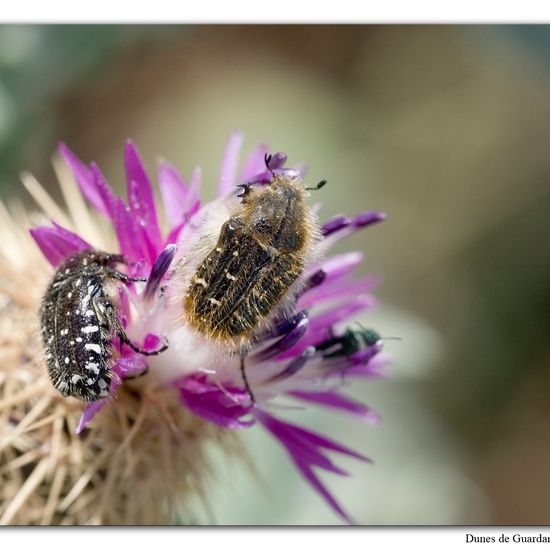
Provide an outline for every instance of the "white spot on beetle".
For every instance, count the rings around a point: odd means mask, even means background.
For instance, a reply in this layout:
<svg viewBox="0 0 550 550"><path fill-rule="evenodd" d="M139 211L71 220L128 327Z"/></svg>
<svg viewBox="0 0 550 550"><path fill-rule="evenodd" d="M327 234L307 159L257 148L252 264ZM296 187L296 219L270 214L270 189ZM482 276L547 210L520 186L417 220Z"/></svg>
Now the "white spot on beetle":
<svg viewBox="0 0 550 550"><path fill-rule="evenodd" d="M98 354L101 354L101 349L99 345L100 344L86 343L85 345L85 349L90 350Z"/></svg>
<svg viewBox="0 0 550 550"><path fill-rule="evenodd" d="M100 328L96 325L91 325L81 328L81 332L86 333L86 334L89 333L97 332L99 329Z"/></svg>
<svg viewBox="0 0 550 550"><path fill-rule="evenodd" d="M99 372L99 364L97 363L91 362L87 362L85 366L86 370L90 370L91 371L95 374L98 374Z"/></svg>

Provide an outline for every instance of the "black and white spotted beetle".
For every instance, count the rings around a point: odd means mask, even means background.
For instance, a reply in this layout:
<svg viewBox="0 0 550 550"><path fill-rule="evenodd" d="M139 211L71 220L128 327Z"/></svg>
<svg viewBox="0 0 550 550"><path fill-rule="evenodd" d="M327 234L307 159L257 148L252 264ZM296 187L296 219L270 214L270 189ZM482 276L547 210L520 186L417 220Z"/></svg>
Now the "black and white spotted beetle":
<svg viewBox="0 0 550 550"><path fill-rule="evenodd" d="M115 264L124 263L124 257L90 249L76 253L67 259L57 270L43 298L40 309L41 331L49 376L55 388L63 394L90 402L106 397L109 393L112 375L112 339L115 335L135 352L145 355L156 355L169 347L166 342L160 349L150 352L141 349L130 341L119 320L113 303L116 287L108 283L116 281L126 282L145 281L146 279L130 277L115 269Z"/></svg>

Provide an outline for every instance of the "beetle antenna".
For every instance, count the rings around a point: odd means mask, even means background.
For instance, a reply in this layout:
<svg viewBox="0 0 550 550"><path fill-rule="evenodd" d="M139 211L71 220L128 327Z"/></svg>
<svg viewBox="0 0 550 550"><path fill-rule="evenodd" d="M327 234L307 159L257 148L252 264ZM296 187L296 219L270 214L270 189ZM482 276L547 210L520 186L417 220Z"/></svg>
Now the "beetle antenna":
<svg viewBox="0 0 550 550"><path fill-rule="evenodd" d="M327 184L327 180L322 180L314 187L306 187L305 189L308 191L313 191L318 190L325 186Z"/></svg>

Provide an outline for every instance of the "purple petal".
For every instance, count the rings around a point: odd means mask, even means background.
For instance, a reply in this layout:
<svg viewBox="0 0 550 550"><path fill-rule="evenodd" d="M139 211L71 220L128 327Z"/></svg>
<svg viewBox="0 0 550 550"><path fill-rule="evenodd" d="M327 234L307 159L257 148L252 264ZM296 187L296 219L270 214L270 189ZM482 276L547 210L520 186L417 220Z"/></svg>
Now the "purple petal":
<svg viewBox="0 0 550 550"><path fill-rule="evenodd" d="M319 479L308 466L295 460L294 461L297 467L308 482L322 497L337 514L348 523L353 525L357 523L341 506L321 482Z"/></svg>
<svg viewBox="0 0 550 550"><path fill-rule="evenodd" d="M248 181L250 179L255 175L259 173L265 169L265 156L268 151L267 145L260 145L250 154L246 161L243 169L240 176L239 181L244 182Z"/></svg>
<svg viewBox="0 0 550 550"><path fill-rule="evenodd" d="M269 160L268 166L270 170L275 171L283 168L287 160L287 154L280 152L278 152L273 154Z"/></svg>
<svg viewBox="0 0 550 550"><path fill-rule="evenodd" d="M297 308L304 309L329 301L339 300L348 298L349 299L361 294L365 294L373 290L379 284L380 280L378 277L370 276L354 281L346 281L340 280L336 281L332 284L325 284L304 293L299 299L297 303Z"/></svg>
<svg viewBox="0 0 550 550"><path fill-rule="evenodd" d="M308 360L314 356L316 351L315 346L309 346L304 349L298 356L291 360L287 366L280 372L268 380L268 382L273 382L285 379L295 374L304 367Z"/></svg>
<svg viewBox="0 0 550 550"><path fill-rule="evenodd" d="M132 141L128 139L125 149L125 164L127 183L128 201L131 209L137 221L137 224L143 227L147 235L149 241L154 248L160 248L161 242L161 235L157 217L156 209L152 187L148 176L143 165L136 148ZM148 257L151 264L155 258Z"/></svg>
<svg viewBox="0 0 550 550"><path fill-rule="evenodd" d="M316 466L328 471L342 475L347 475L344 471L334 465L323 453L321 449L325 449L346 455L361 460L371 462L368 458L329 439L316 433L278 419L257 408L254 415L262 424L285 448L301 473L313 487L339 515L347 521L352 522L350 518L326 489L312 471L312 467Z"/></svg>
<svg viewBox="0 0 550 550"><path fill-rule="evenodd" d="M382 351L383 347L383 341L379 341L374 344L350 356L349 359L353 365L360 365L368 363L373 357Z"/></svg>
<svg viewBox="0 0 550 550"><path fill-rule="evenodd" d="M182 402L196 415L208 421L229 429L237 429L249 427L255 423L254 419L246 421L240 418L250 413L255 408L247 391L239 388L225 386L225 392L216 385L207 381L206 375L192 375L178 380L174 384L180 392Z"/></svg>
<svg viewBox="0 0 550 550"><path fill-rule="evenodd" d="M325 284L348 274L361 264L364 258L363 253L357 251L353 252L345 253L333 256L320 264L318 264L309 277L319 279L319 283L315 284L315 279L305 286L309 289L320 284ZM318 275L321 272L325 274L322 278Z"/></svg>
<svg viewBox="0 0 550 550"><path fill-rule="evenodd" d="M147 281L146 287L143 296L145 300L150 300L155 297L162 280L169 268L176 252L177 248L174 244L170 244L163 250L154 263Z"/></svg>
<svg viewBox="0 0 550 550"><path fill-rule="evenodd" d="M271 345L256 354L255 359L259 361L264 361L285 351L295 345L304 335L309 325L309 320L307 317L300 320L293 329L277 341Z"/></svg>
<svg viewBox="0 0 550 550"><path fill-rule="evenodd" d="M77 427L74 433L79 434L85 429L88 424L97 414L108 402L108 398L104 398L90 403L86 406L81 416Z"/></svg>
<svg viewBox="0 0 550 550"><path fill-rule="evenodd" d="M330 233L326 235L323 241L323 247L326 249L332 247L341 240L364 228L382 221L387 217L384 213L376 211L368 211L358 214L353 220L351 224L347 225L342 225L338 230L334 230Z"/></svg>
<svg viewBox="0 0 550 550"><path fill-rule="evenodd" d="M358 228L366 227L373 224L378 223L386 219L386 214L382 212L376 211L368 211L358 214L353 221L353 225Z"/></svg>
<svg viewBox="0 0 550 550"><path fill-rule="evenodd" d="M272 338L285 335L292 330L304 319L308 318L308 314L307 311L300 311L288 319L286 319L279 323L275 325L274 329L271 329L265 339Z"/></svg>
<svg viewBox="0 0 550 550"><path fill-rule="evenodd" d="M363 420L369 423L376 423L380 421L380 417L367 406L348 397L340 394L334 391L313 392L309 391L293 391L288 394L302 400L314 403L318 405L339 409L358 416Z"/></svg>
<svg viewBox="0 0 550 550"><path fill-rule="evenodd" d="M243 136L242 132L236 132L230 136L230 138L226 146L223 158L219 177L218 190L218 196L225 196L232 190L236 183L236 177L240 152L243 140Z"/></svg>
<svg viewBox="0 0 550 550"><path fill-rule="evenodd" d="M98 188L91 170L62 142L58 148L58 152L65 161L73 173L77 183L87 200L102 214L106 217L109 217L109 212Z"/></svg>
<svg viewBox="0 0 550 550"><path fill-rule="evenodd" d="M346 216L341 215L333 218L327 222L322 226L322 235L326 236L332 233L350 225L354 222L352 219Z"/></svg>
<svg viewBox="0 0 550 550"><path fill-rule="evenodd" d="M31 235L50 264L57 267L70 256L77 252L92 248L91 245L72 232L60 226L52 221L54 228L43 226L28 230Z"/></svg>

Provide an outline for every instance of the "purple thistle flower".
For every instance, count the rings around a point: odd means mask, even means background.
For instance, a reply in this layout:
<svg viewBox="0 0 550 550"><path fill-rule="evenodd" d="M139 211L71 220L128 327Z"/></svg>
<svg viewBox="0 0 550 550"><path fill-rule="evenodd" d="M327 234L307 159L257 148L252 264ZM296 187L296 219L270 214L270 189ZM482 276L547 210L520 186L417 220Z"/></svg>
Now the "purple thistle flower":
<svg viewBox="0 0 550 550"><path fill-rule="evenodd" d="M254 390L255 404L244 387L237 356L222 353L181 323L182 287L171 278L207 227L219 227L229 217L227 203L241 185L269 185L275 176L300 177L304 170L285 168L285 153L268 154L264 144L252 151L238 176L239 159L243 138L238 132L231 136L222 161L216 201L201 205L199 193L201 173L197 167L188 183L169 163L162 162L158 169L158 180L163 209L156 201L150 178L133 143L128 140L125 149L127 200L116 196L95 164L85 165L63 144L58 148L86 199L111 225L118 241L118 252L127 258L128 276L149 278L147 283L132 283L119 289L118 314L125 329L134 341L147 350L157 349L165 335L170 343L170 348L159 356L146 358L113 342L118 354L114 361L111 396L86 406L77 429L80 433L104 407L115 406L116 391L126 378L148 370L148 375L179 390L182 406L203 419L228 429L245 429L260 424L282 444L300 472L310 484L345 521L353 521L315 475L315 468L341 475L348 475L328 459L327 453L333 452L368 461L365 457L323 436L277 418L272 410L275 402L282 397L347 413L366 422L378 422L378 416L366 406L343 395L340 390L344 379L381 376L381 369L388 360L381 355L382 342L366 344L349 329L354 315L375 305L375 299L370 293L378 281L374 277L352 278L364 257L355 252L325 258L328 249L342 238L384 219L380 212L363 212L354 217L336 216L318 228L322 238L317 246L316 259L304 272L302 289L295 299L295 316L278 321L259 335L247 358L247 377ZM29 231L47 260L55 267L73 253L92 247L84 239L52 221L53 227L40 226Z"/></svg>

